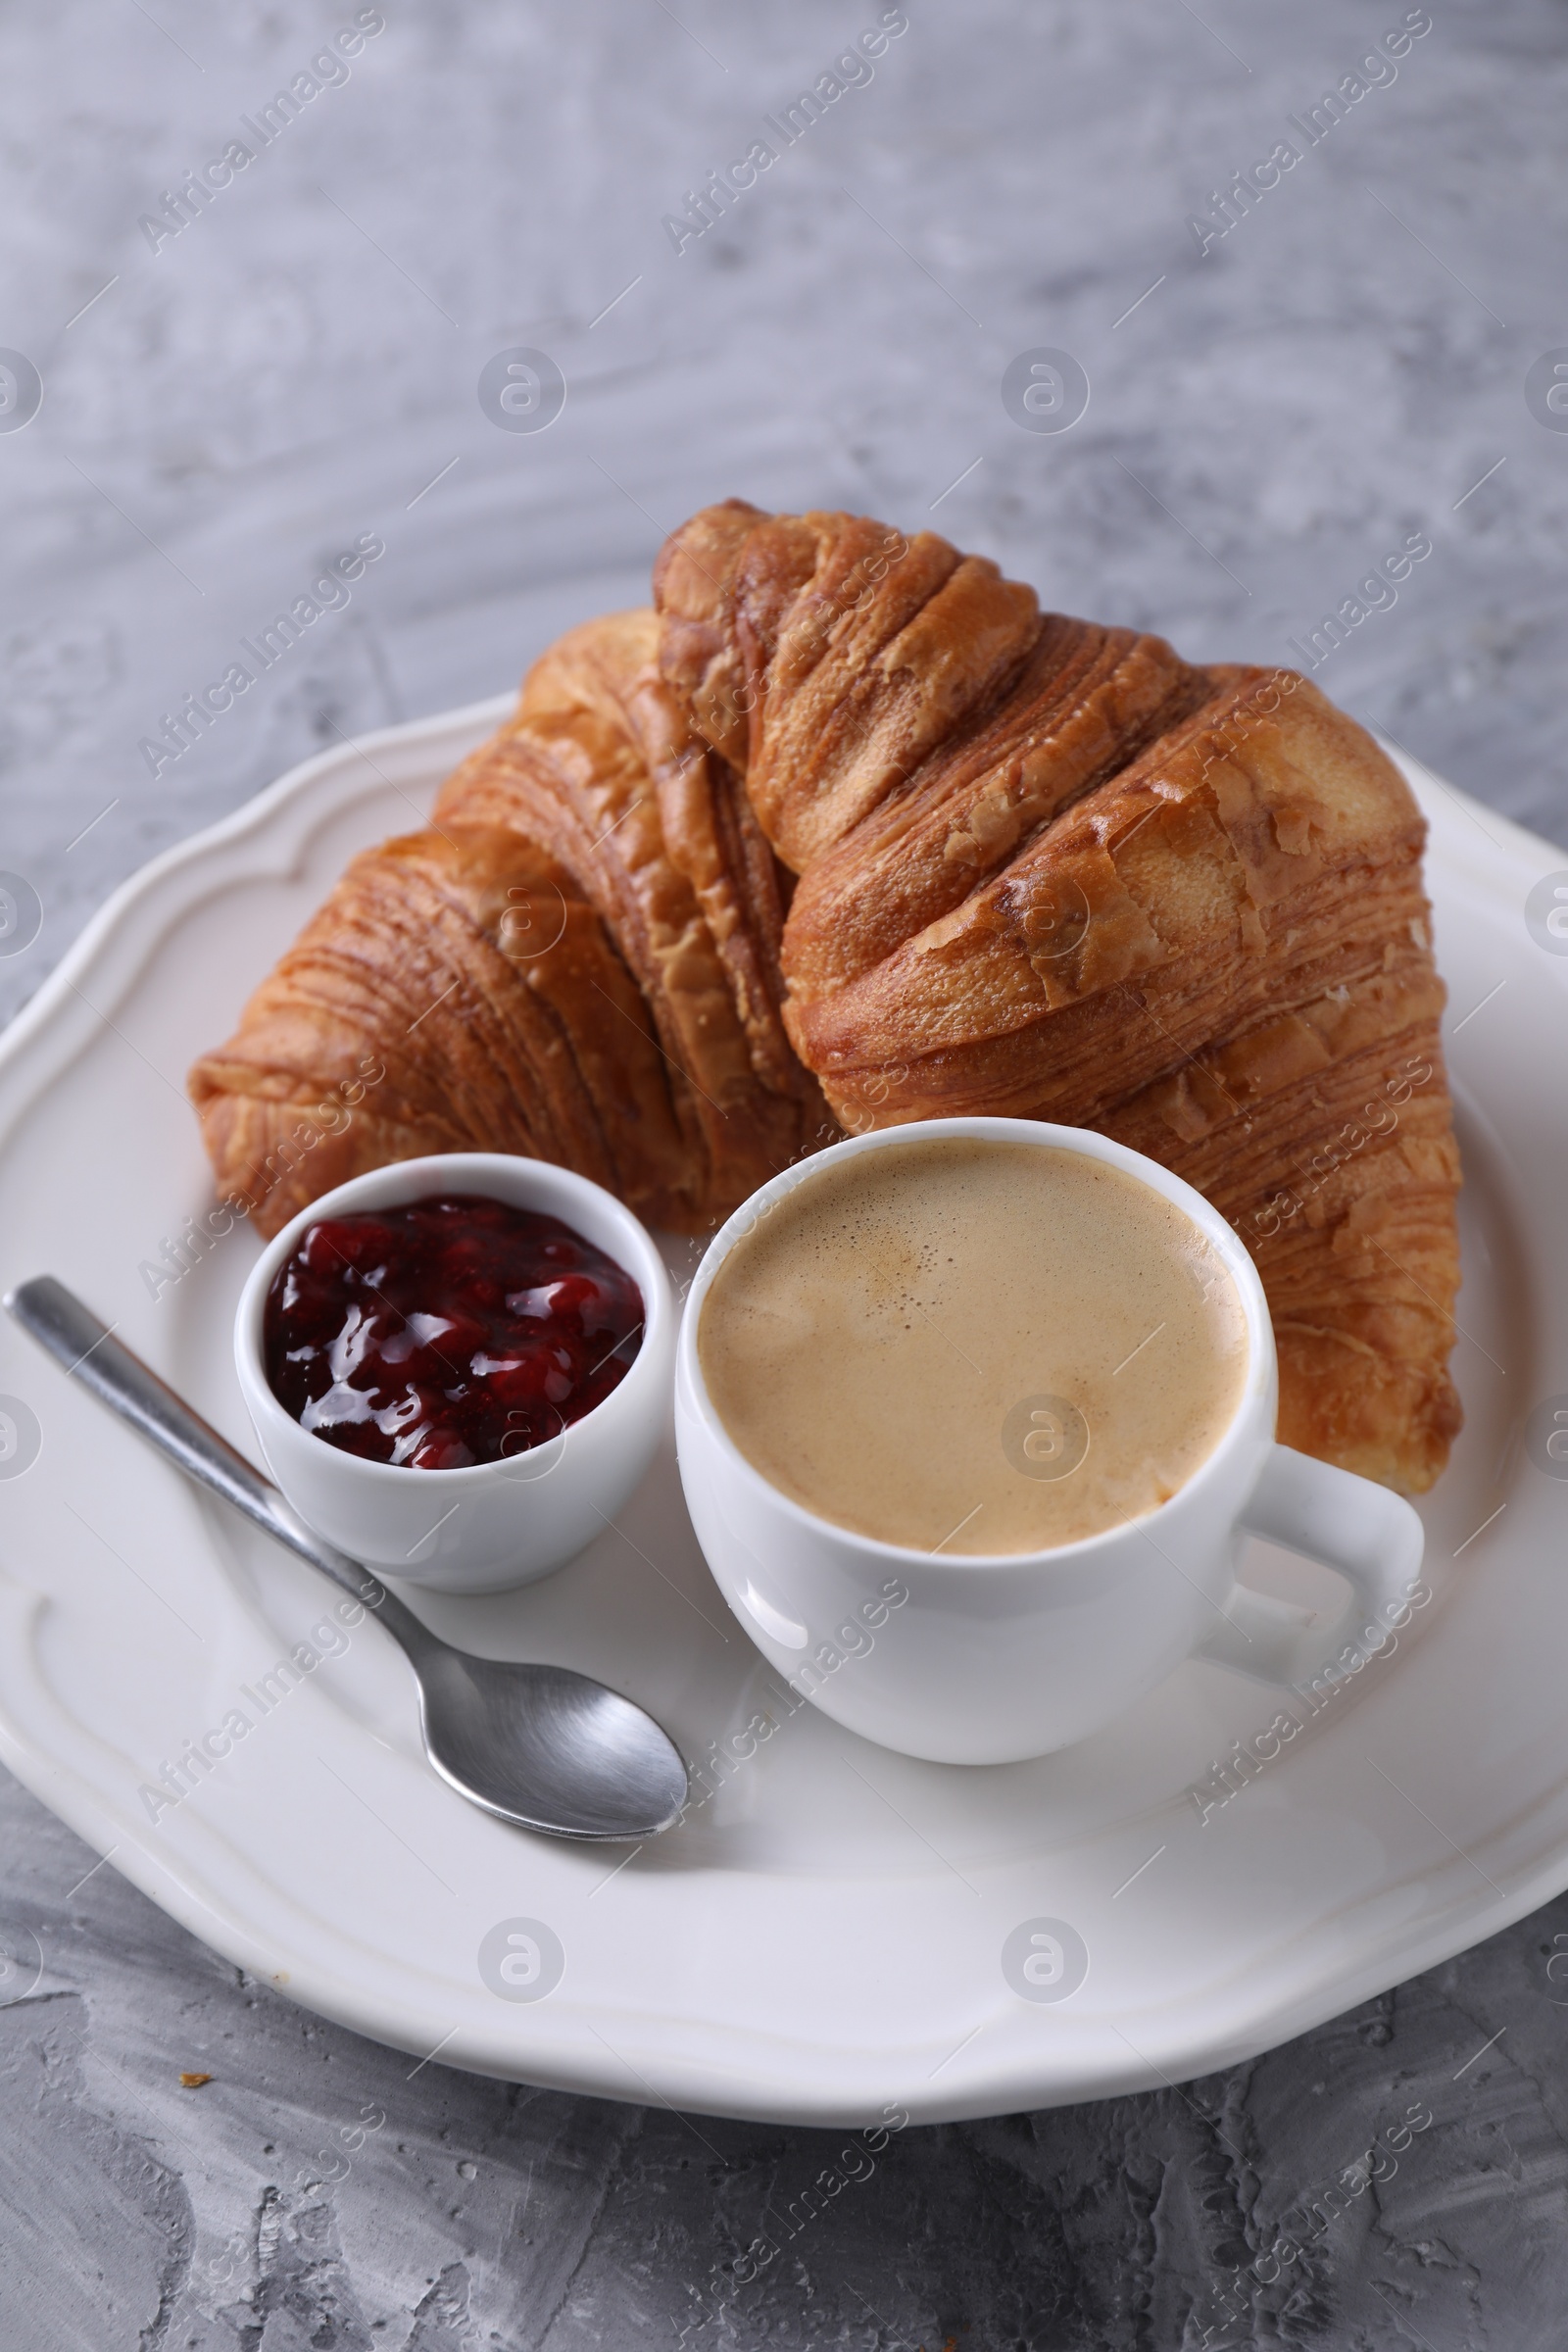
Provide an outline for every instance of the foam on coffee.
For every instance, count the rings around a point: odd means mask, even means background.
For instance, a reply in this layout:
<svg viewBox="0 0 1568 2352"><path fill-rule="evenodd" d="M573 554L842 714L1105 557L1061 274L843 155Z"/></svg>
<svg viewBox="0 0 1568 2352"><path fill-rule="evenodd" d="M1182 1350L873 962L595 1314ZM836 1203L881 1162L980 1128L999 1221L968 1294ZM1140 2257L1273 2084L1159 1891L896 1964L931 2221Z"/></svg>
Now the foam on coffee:
<svg viewBox="0 0 1568 2352"><path fill-rule="evenodd" d="M1245 1310L1230 1271L1188 1216L1148 1185L1103 1162L1057 1148L958 1137L889 1146L807 1174L724 1258L705 1299L697 1345L707 1390L732 1441L765 1478L817 1516L895 1544L946 1554L1016 1554L1078 1541L1149 1512L1179 1490L1212 1451L1240 1405L1250 1358Z"/></svg>

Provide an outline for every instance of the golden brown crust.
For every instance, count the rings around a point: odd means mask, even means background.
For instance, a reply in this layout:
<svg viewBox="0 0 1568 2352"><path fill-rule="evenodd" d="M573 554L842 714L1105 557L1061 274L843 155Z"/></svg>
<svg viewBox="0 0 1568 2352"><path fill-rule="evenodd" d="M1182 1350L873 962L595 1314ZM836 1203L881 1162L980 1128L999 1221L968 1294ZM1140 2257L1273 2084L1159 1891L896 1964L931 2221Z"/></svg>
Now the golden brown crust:
<svg viewBox="0 0 1568 2352"><path fill-rule="evenodd" d="M655 1020L676 1115L696 1166L691 1189L705 1221L738 1203L831 1123L819 1092L788 1045L781 1020L777 953L781 916L768 853L766 877L757 875L741 850L766 851L748 808L744 825L723 804L736 793L733 776L693 733L659 672L657 616L645 611L605 617L567 633L529 672L514 719L445 784L432 811L435 824L491 821L515 827L550 850L600 914Z"/></svg>
<svg viewBox="0 0 1568 2352"><path fill-rule="evenodd" d="M747 717L747 788L774 848L799 875L781 945L788 1034L847 1127L997 1112L1098 1126L1173 1166L1217 1203L1253 1249L1277 1327L1284 1440L1412 1492L1432 1483L1459 1422L1446 1363L1454 1330L1458 1165L1437 1028L1442 1004L1419 867L1424 827L1403 781L1363 731L1295 673L1187 666L1159 640L1038 613L1031 593L927 535L908 543L858 516L768 517L734 506L696 516L662 557L655 595L680 604L666 634L665 678L697 729L736 747L735 710Z"/></svg>
<svg viewBox="0 0 1568 2352"><path fill-rule="evenodd" d="M483 1149L538 1156L579 1168L662 1223L690 1215L690 1165L644 1006L596 913L573 893L569 875L521 835L482 825L400 837L361 856L248 1004L234 1040L194 1066L189 1084L221 1191L246 1200L267 1235L334 1184L384 1162L430 1152ZM605 1052L605 1018L580 1019L582 998L600 991L618 1018L612 1049Z"/></svg>
<svg viewBox="0 0 1568 2352"><path fill-rule="evenodd" d="M220 1190L247 1202L267 1235L335 1183L392 1159L465 1148L514 1152L564 1163L615 1190L654 1224L700 1232L836 1125L783 1035L777 955L782 913L772 858L728 771L692 739L658 672L654 615L619 614L571 632L533 668L512 718L447 781L426 830L363 855L246 1007L234 1039L197 1063L189 1081Z"/></svg>

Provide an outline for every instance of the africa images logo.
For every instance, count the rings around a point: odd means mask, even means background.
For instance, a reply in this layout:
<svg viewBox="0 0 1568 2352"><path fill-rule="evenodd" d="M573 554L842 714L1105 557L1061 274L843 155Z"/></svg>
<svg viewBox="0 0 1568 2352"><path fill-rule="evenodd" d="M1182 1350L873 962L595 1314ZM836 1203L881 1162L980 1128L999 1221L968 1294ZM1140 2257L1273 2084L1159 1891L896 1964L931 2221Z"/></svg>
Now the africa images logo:
<svg viewBox="0 0 1568 2352"><path fill-rule="evenodd" d="M488 1931L477 1948L476 1963L480 1979L496 1997L514 2003L532 2003L546 1998L561 1982L565 1966L565 1954L560 1939L548 1925L534 1918L516 1917L500 1921Z"/></svg>
<svg viewBox="0 0 1568 2352"><path fill-rule="evenodd" d="M1054 1917L1036 1917L1020 1923L1004 1941L1001 1958L1003 1975L1013 1992L1030 2003L1052 2004L1068 1999L1083 1985L1089 1972L1089 1953L1083 1938L1069 1923Z"/></svg>

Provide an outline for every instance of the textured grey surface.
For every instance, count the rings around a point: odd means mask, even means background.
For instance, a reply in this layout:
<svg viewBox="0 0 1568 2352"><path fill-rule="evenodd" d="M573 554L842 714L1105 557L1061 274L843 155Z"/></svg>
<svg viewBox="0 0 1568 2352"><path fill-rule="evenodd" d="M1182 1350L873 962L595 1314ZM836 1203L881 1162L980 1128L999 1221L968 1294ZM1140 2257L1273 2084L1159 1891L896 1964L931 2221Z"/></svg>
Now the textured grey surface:
<svg viewBox="0 0 1568 2352"><path fill-rule="evenodd" d="M1568 17L1558 0L1432 7L1432 28L1203 256L1186 222L1238 167L1258 162L1406 11L1230 0L1075 0L1028 8L913 0L908 29L714 226L677 255L660 221L882 13L875 0L457 7L387 0L385 29L189 224L153 250L139 218L240 129L356 10L65 0L0 24L8 278L0 335L43 375L40 415L0 441L7 561L0 586L0 863L38 891L42 933L0 966L0 1015L20 1007L114 883L336 734L493 694L567 620L638 595L662 531L710 497L854 507L988 551L1067 609L1158 627L1192 655L1276 661L1411 532L1433 551L1322 664L1326 690L1484 800L1568 841L1558 691L1568 443L1526 405L1526 370L1568 335L1563 297ZM0 2346L7 2352L331 2352L545 2346L1163 2347L1261 2343L1523 2349L1568 2343L1568 1904L1558 1904L1445 1969L1235 2074L1143 2100L897 2135L865 2168L833 2136L682 2119L488 2084L380 2051L236 1978L114 1874L8 1783L0 1926L43 1951L37 1988L0 2011ZM139 742L359 533L387 553L203 738L153 775ZM999 396L1007 362L1036 346L1070 351L1093 385L1088 414L1062 435L1021 431ZM514 345L550 352L570 393L548 432L500 432L475 398L485 361ZM855 2172L754 2280L735 2258L818 2177Z"/></svg>

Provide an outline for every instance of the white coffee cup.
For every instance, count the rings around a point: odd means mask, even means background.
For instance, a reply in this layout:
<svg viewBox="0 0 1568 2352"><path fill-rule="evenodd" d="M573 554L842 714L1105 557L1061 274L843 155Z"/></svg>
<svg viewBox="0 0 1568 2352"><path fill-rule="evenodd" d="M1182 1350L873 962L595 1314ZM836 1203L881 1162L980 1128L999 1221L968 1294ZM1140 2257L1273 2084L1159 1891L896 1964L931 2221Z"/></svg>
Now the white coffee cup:
<svg viewBox="0 0 1568 2352"><path fill-rule="evenodd" d="M1274 1443L1278 1368L1267 1303L1251 1258L1234 1231L1198 1192L1154 1161L1089 1130L1008 1119L958 1118L913 1123L849 1140L771 1180L729 1219L712 1242L694 1280L676 1355L676 1442L688 1508L710 1570L740 1623L777 1670L832 1718L878 1743L926 1759L974 1764L1021 1760L1065 1746L1113 1720L1189 1657L1203 1658L1275 1685L1311 1681L1349 1645L1358 1658L1406 1614L1423 1556L1424 1528L1410 1504L1383 1487ZM714 1278L730 1251L775 1205L833 1166L920 1141L962 1138L1045 1147L1109 1163L1182 1209L1229 1270L1245 1308L1250 1355L1240 1405L1212 1453L1168 1500L1143 1517L1080 1541L1034 1552L986 1556L929 1553L873 1539L820 1518L772 1485L736 1447L706 1390L698 1348L699 1321ZM1348 1607L1332 1627L1236 1581L1241 1539L1250 1532L1334 1568L1352 1588Z"/></svg>
<svg viewBox="0 0 1568 2352"><path fill-rule="evenodd" d="M246 1282L236 1315L235 1351L239 1381L268 1467L287 1499L310 1526L353 1557L401 1582L461 1593L501 1592L546 1576L585 1547L619 1511L651 1464L666 1420L675 1311L663 1263L651 1236L632 1212L598 1184L554 1164L507 1154L450 1153L392 1163L331 1190L294 1218L269 1245ZM617 1387L586 1415L538 1447L500 1460L440 1471L363 1459L330 1445L296 1421L273 1395L266 1373L263 1339L265 1305L274 1275L320 1218L373 1211L443 1194L479 1195L558 1218L619 1264L640 1287L645 1317L638 1352Z"/></svg>

